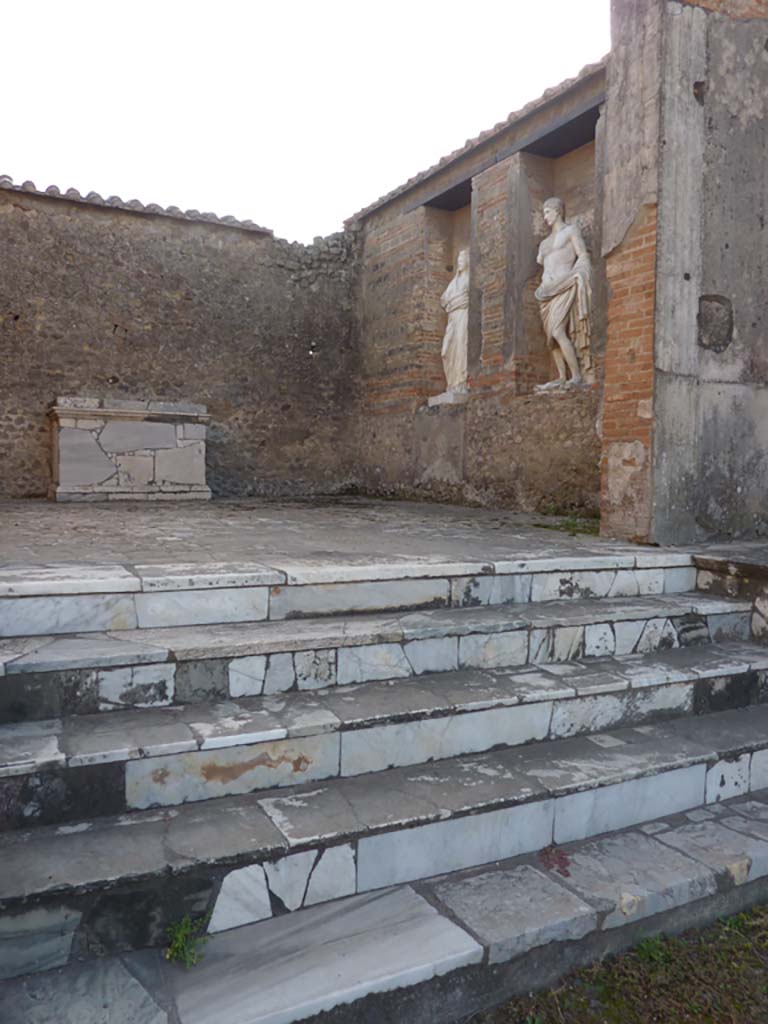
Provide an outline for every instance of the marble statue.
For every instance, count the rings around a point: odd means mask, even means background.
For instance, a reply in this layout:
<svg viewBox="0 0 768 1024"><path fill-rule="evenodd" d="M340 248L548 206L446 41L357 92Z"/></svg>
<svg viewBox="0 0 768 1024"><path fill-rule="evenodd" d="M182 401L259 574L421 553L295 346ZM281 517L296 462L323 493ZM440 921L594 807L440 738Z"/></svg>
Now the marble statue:
<svg viewBox="0 0 768 1024"><path fill-rule="evenodd" d="M542 282L535 292L548 345L552 352L558 372L558 378L540 386L536 390L544 390L583 383L583 374L590 372L592 365L590 346L591 281L592 275L590 259L579 227L574 223L567 223L564 218L565 211L562 199L551 197L543 203L543 217L551 232L538 247L537 263L543 266Z"/></svg>
<svg viewBox="0 0 768 1024"><path fill-rule="evenodd" d="M443 339L441 353L446 381L446 392L467 392L468 312L469 300L469 251L464 249L458 253L456 273L439 300L448 317L447 325Z"/></svg>

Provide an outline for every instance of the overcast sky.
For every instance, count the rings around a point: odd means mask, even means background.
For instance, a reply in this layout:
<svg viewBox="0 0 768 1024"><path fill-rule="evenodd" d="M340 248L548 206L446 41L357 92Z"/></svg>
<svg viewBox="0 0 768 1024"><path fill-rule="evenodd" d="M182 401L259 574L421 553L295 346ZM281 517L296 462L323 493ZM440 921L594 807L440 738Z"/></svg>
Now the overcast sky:
<svg viewBox="0 0 768 1024"><path fill-rule="evenodd" d="M39 0L34 4L8 4L3 12L3 157L0 172L44 188L51 184L132 199L249 218L285 237L304 241L339 230L344 219L591 62L609 50L609 0L390 0L385 4L362 0L137 0L128 5L112 0Z"/></svg>

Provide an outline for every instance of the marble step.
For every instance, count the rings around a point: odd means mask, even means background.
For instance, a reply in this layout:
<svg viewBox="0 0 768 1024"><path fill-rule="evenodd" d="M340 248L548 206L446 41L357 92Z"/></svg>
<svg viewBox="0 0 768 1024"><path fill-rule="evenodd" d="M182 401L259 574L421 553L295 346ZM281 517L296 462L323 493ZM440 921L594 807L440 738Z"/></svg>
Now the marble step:
<svg viewBox="0 0 768 1024"><path fill-rule="evenodd" d="M0 1016L5 1024L39 1022L38 1008L55 1006L60 1019L85 1024L103 1024L103 1002L91 993L108 993L113 1019L161 1024L287 1024L333 1020L337 1024L421 1024L425 1021L464 1020L493 1003L555 984L566 971L598 960L648 937L700 926L765 900L768 889L768 791L763 790L604 836L376 892L350 896L212 936L200 950L202 958L192 971L166 961L161 950L145 950L83 963L73 959L75 929L64 930L43 946L30 934L15 942L0 936L0 979Z"/></svg>
<svg viewBox="0 0 768 1024"><path fill-rule="evenodd" d="M761 705L497 751L256 795L241 796L0 835L0 932L14 948L41 952L65 941L70 957L84 959L114 951L164 944L167 925L187 914L207 919L212 934L342 897L358 895L594 837L764 789L768 783L768 706Z"/></svg>
<svg viewBox="0 0 768 1024"><path fill-rule="evenodd" d="M489 562L392 559L378 563L298 561L277 557L273 565L215 563L207 565L7 565L0 568L0 638L262 621L438 607L460 607L513 604L569 598L630 597L694 590L697 573L690 553L638 548L636 552L499 560Z"/></svg>
<svg viewBox="0 0 768 1024"><path fill-rule="evenodd" d="M646 597L547 601L514 606L497 606L288 621L121 631L68 636L22 637L0 642L0 722L57 717L133 706L160 706L255 696L298 689L307 690L466 668L494 668L569 660L580 657L633 653L751 636L750 601L687 592Z"/></svg>
<svg viewBox="0 0 768 1024"><path fill-rule="evenodd" d="M768 647L754 643L731 642L620 656L579 660L518 669L468 670L395 680L171 709L149 709L0 726L0 801L5 809L0 829L71 821L82 817L166 806L379 771L544 740L570 737L612 728L754 704L768 700Z"/></svg>

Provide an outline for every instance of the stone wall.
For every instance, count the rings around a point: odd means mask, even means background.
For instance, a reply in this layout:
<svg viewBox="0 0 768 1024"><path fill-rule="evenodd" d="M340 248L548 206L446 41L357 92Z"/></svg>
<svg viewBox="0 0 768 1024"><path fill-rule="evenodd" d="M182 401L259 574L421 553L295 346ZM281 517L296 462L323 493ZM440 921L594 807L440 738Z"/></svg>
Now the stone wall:
<svg viewBox="0 0 768 1024"><path fill-rule="evenodd" d="M218 495L307 493L340 489L352 472L350 413L356 399L356 320L353 309L355 261L353 236L346 233L306 248L273 239L268 232L100 206L0 187L0 248L3 254L0 288L0 491L5 496L45 496L51 479L47 409L60 394L123 399L190 401L207 405L211 418L208 448L208 483Z"/></svg>
<svg viewBox="0 0 768 1024"><path fill-rule="evenodd" d="M366 493L509 505L525 510L597 513L599 506L600 414L604 337L604 275L600 243L602 224L598 182L599 145L591 139L548 156L523 148L479 167L474 149L456 163L449 182L465 178L465 193L471 197L469 207L440 208L441 197L418 204L419 187L405 199L387 202L361 219L361 415L356 433L359 441L358 480ZM556 370L546 347L534 291L540 276L535 253L547 230L541 214L541 202L554 193L564 198L568 218L580 222L595 264L595 386L554 394L534 394L534 385L552 378ZM426 400L446 388L439 348L447 320L438 300L454 272L457 249L470 238L469 397L466 406L426 408ZM559 96L551 124L567 123L569 105ZM585 98L577 90L569 99L575 116ZM546 134L547 117L539 111L538 129ZM593 82L586 100L596 102Z"/></svg>
<svg viewBox="0 0 768 1024"><path fill-rule="evenodd" d="M662 149L659 218L658 290L655 363L656 368L653 537L660 542L682 542L718 535L768 535L768 315L765 309L768 271L768 3L742 0L688 4L668 0L664 7L666 40L662 113Z"/></svg>

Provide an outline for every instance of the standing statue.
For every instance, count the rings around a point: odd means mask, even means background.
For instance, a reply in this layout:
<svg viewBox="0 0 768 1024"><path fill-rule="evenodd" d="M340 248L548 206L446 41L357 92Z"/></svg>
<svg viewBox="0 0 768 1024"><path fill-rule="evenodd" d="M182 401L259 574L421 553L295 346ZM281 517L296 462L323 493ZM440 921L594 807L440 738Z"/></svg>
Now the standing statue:
<svg viewBox="0 0 768 1024"><path fill-rule="evenodd" d="M542 282L535 292L548 345L552 352L558 372L558 379L538 386L537 391L582 383L582 375L592 368L590 341L591 279L592 274L590 259L579 227L574 223L565 223L563 200L553 197L543 203L543 217L551 232L538 247L537 263L543 266Z"/></svg>
<svg viewBox="0 0 768 1024"><path fill-rule="evenodd" d="M469 251L464 249L458 253L456 273L439 300L449 317L443 339L441 353L446 381L446 392L467 392L468 312L469 300Z"/></svg>

